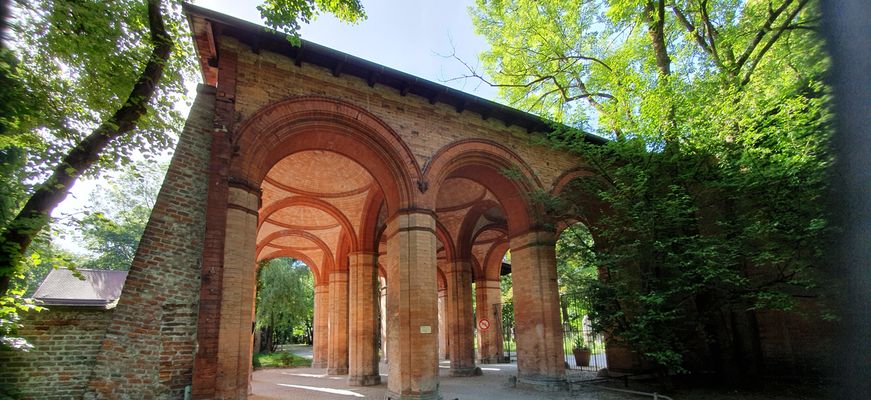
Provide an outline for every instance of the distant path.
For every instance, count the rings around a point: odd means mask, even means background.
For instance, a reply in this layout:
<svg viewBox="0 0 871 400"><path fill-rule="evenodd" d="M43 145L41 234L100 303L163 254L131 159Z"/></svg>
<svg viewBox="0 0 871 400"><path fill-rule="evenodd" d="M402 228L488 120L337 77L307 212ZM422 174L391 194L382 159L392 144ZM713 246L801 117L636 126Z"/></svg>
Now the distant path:
<svg viewBox="0 0 871 400"><path fill-rule="evenodd" d="M285 345L281 346L283 350L289 351L299 356L309 359L313 359L313 353L312 346L308 345L300 344L296 344L292 345Z"/></svg>

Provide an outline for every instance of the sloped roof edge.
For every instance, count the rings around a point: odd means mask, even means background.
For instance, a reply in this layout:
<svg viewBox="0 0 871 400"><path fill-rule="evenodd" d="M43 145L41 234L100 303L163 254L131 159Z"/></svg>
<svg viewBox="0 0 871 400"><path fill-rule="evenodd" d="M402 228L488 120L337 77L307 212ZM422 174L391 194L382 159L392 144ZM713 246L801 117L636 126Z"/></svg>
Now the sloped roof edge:
<svg viewBox="0 0 871 400"><path fill-rule="evenodd" d="M411 94L425 98L432 104L439 102L455 108L457 112L470 111L478 114L484 119L492 118L503 122L506 126L515 125L526 129L528 133L548 133L554 131L554 126L561 125L532 114L485 99L403 72L345 53L302 39L299 47L293 46L283 34L262 26L211 10L183 2L183 9L189 19L205 82L214 86L215 82L210 82L216 74L217 58L217 47L214 42L220 35L232 36L256 51L265 50L287 56L299 66L311 64L330 69L335 76L350 75L365 80L370 86L383 85L397 90L404 96ZM602 145L607 139L588 133L583 133L585 141ZM562 125L566 129L577 129Z"/></svg>
<svg viewBox="0 0 871 400"><path fill-rule="evenodd" d="M75 269L86 279L82 280L75 276L72 270L65 268L59 268L51 271L34 293L33 298L40 301L45 306L75 306L113 308L120 296L129 271L111 270Z"/></svg>

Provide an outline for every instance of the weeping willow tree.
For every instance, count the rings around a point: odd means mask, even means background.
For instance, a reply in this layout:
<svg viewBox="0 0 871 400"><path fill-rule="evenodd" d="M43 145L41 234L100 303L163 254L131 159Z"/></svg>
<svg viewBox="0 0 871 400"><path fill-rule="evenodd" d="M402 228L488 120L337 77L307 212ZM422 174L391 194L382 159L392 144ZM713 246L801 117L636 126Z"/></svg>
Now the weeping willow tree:
<svg viewBox="0 0 871 400"><path fill-rule="evenodd" d="M300 261L290 258L278 258L261 263L258 271L255 322L255 328L261 332L261 345L259 350L270 352L275 351L276 345L300 341L312 344L314 300L313 277L308 267Z"/></svg>

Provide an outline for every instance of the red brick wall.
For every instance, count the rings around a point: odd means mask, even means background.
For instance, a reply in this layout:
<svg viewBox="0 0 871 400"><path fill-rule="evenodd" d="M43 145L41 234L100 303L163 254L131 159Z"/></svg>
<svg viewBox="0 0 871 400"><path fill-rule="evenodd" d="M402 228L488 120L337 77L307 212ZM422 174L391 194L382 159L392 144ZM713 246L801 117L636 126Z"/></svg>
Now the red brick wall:
<svg viewBox="0 0 871 400"><path fill-rule="evenodd" d="M197 95L133 262L118 305L95 360L86 398L129 398L134 399L157 398L182 398L186 386L190 385L194 361L204 235L209 162L215 98L214 87L200 86Z"/></svg>
<svg viewBox="0 0 871 400"><path fill-rule="evenodd" d="M0 351L0 391L11 389L20 393L23 399L61 399L80 398L84 392L97 354L112 316L113 310L107 310L65 307L53 307L40 312L31 312L24 315L22 322L24 326L19 332L35 347L29 352Z"/></svg>
<svg viewBox="0 0 871 400"><path fill-rule="evenodd" d="M829 372L834 365L834 357L838 352L836 340L837 325L833 322L825 322L819 316L820 309L810 300L801 300L797 308L799 312L767 311L757 312L758 330L763 362L764 374L768 376L791 377L830 376Z"/></svg>

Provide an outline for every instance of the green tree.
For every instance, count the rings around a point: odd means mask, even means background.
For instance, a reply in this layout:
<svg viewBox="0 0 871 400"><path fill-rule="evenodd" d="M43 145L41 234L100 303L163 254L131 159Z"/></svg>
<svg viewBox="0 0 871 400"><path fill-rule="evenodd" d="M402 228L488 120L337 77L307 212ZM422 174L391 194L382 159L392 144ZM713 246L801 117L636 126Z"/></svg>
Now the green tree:
<svg viewBox="0 0 871 400"><path fill-rule="evenodd" d="M50 213L66 196L77 179L86 173L95 174L101 169L126 164L135 152L142 152L147 157L170 147L183 119L173 107L184 94L184 77L192 75L191 46L186 33L187 24L177 1L162 4L161 0L80 1L58 0L39 0L28 2L15 2L13 11L18 17L10 21L5 0L0 6L1 29L9 26L15 46L11 49L5 37L0 39L0 82L10 83L0 110L0 152L4 157L23 150L26 168L15 175L19 182L37 182L15 193L16 204L10 205L13 216L0 227L0 295L5 294L11 278L22 271L22 257L35 237L50 221ZM336 13L339 17L353 21L365 16L357 0L268 0L260 9L268 24L295 35L299 21L306 22L322 11Z"/></svg>
<svg viewBox="0 0 871 400"><path fill-rule="evenodd" d="M589 314L590 302L588 290L597 277L597 270L594 262L593 241L589 231L582 223L575 223L562 231L556 243L556 257L557 277L561 299L560 303L563 323L579 329L583 315Z"/></svg>
<svg viewBox="0 0 871 400"><path fill-rule="evenodd" d="M820 199L827 189L831 100L824 80L829 63L816 30L819 17L816 0L737 1L733 0L589 0L581 1L479 0L473 14L477 29L492 45L482 56L486 73L471 71L470 76L488 80L511 104L549 117L577 129L557 128L550 143L577 153L586 163L590 176L576 180L559 198L545 203L553 218L582 218L596 242L595 264L602 272L602 280L589 286L593 324L669 371L707 365L736 380L755 372L759 364L751 345L756 336L747 330L755 309L794 309L801 299L820 298L826 293L818 288L830 226L826 210ZM614 139L601 147L583 143L581 129Z"/></svg>
<svg viewBox="0 0 871 400"><path fill-rule="evenodd" d="M116 178L107 180L97 186L92 193L85 217L78 222L84 245L91 253L79 266L100 269L129 269L155 202L168 165L155 162L144 161L135 163L125 169L121 175Z"/></svg>
<svg viewBox="0 0 871 400"><path fill-rule="evenodd" d="M308 267L303 263L297 260L289 258L278 258L261 263L258 273L255 320L257 329L261 330L263 347L273 352L275 344L285 343L293 336L295 330L303 331L305 337L309 335L313 323L314 299L313 277Z"/></svg>

